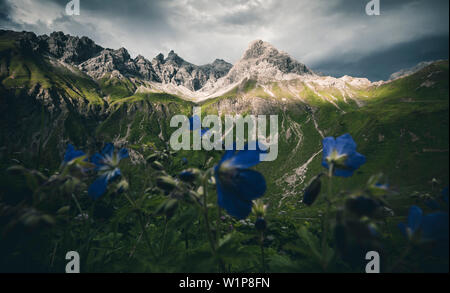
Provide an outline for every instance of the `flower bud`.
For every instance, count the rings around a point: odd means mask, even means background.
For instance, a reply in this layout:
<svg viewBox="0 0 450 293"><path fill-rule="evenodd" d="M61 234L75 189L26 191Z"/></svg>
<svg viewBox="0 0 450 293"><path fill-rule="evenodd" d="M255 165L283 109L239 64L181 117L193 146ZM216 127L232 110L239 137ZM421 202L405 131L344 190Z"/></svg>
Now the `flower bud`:
<svg viewBox="0 0 450 293"><path fill-rule="evenodd" d="M159 215L164 215L169 218L171 218L174 214L176 210L178 207L178 201L175 199L170 199L168 200L167 200L160 205L156 212Z"/></svg>
<svg viewBox="0 0 450 293"><path fill-rule="evenodd" d="M164 210L164 214L165 212L166 217L171 218L174 214L176 210L178 207L178 201L174 199L170 199L166 204Z"/></svg>
<svg viewBox="0 0 450 293"><path fill-rule="evenodd" d="M321 176L324 174L320 174L312 179L309 184L306 188L304 192L303 199L303 203L309 206L311 206L315 201L320 193L321 189Z"/></svg>
<svg viewBox="0 0 450 293"><path fill-rule="evenodd" d="M360 217L366 216L369 217L375 216L374 215L378 208L382 207L381 206L378 202L373 199L363 196L359 196L357 197L350 198L346 201L345 205L346 209L350 211L354 214Z"/></svg>
<svg viewBox="0 0 450 293"><path fill-rule="evenodd" d="M157 153L152 153L154 154L149 155L146 159L147 162L151 163L157 160L159 156Z"/></svg>
<svg viewBox="0 0 450 293"><path fill-rule="evenodd" d="M158 161L153 161L155 162L151 162L151 167L156 170L160 171L164 170L164 166Z"/></svg>
<svg viewBox="0 0 450 293"><path fill-rule="evenodd" d="M118 183L116 188L116 192L119 193L119 194L124 192L128 190L129 186L128 182L126 182L128 181L124 179L122 180Z"/></svg>
<svg viewBox="0 0 450 293"><path fill-rule="evenodd" d="M177 183L172 177L168 176L161 176L156 179L156 183L159 188L166 191L170 191L169 192L176 188L177 184Z"/></svg>
<svg viewBox="0 0 450 293"><path fill-rule="evenodd" d="M70 206L64 206L60 208L57 212L57 214L65 214L70 210Z"/></svg>
<svg viewBox="0 0 450 293"><path fill-rule="evenodd" d="M254 213L256 217L261 218L265 216L266 215L267 205L264 204L262 200L258 199L253 202L252 212Z"/></svg>
<svg viewBox="0 0 450 293"><path fill-rule="evenodd" d="M182 171L179 175L180 180L181 180L185 182L192 182L196 180L197 179L201 172L199 169L189 169Z"/></svg>

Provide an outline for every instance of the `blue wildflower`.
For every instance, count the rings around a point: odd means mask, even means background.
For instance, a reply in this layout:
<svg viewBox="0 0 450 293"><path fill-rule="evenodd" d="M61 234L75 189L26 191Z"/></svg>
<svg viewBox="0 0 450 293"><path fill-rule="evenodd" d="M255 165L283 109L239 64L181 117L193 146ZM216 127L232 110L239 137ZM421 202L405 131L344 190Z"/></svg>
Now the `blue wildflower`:
<svg viewBox="0 0 450 293"><path fill-rule="evenodd" d="M63 163L68 163L73 160L75 159L86 155L83 151L77 150L75 148L72 144L68 144L66 150L63 161Z"/></svg>
<svg viewBox="0 0 450 293"><path fill-rule="evenodd" d="M448 207L449 209L448 202L448 187L447 187L443 189L441 193L441 198L445 205L441 205L439 201L438 200L433 198L429 198L425 200L425 203L430 209L435 210L446 210L448 213Z"/></svg>
<svg viewBox="0 0 450 293"><path fill-rule="evenodd" d="M366 157L356 151L356 144L352 138L350 134L345 134L335 139L336 138L331 137L327 137L323 139L323 157L322 164L325 168L329 169L332 163L334 167L334 171L333 175L341 177L349 177L353 175L353 172L366 162Z"/></svg>
<svg viewBox="0 0 450 293"><path fill-rule="evenodd" d="M238 219L244 219L250 214L252 207L252 200L259 198L266 192L266 183L264 178L259 172L248 169L260 163L260 154L265 153L259 148L256 150L249 150L247 145L244 150L236 151L236 147L232 150L227 150L219 163L215 168L214 172L216 183L218 198L218 205L226 210L232 216Z"/></svg>
<svg viewBox="0 0 450 293"><path fill-rule="evenodd" d="M408 220L408 224L402 223L398 225L403 234L410 240L419 240L424 241L443 240L448 239L449 233L449 218L448 213L440 212L429 214L424 216L422 209L416 206L412 206L409 211Z"/></svg>
<svg viewBox="0 0 450 293"><path fill-rule="evenodd" d="M127 149L121 148L119 152L115 153L113 144L109 143L108 142L99 155L99 153L94 154L91 159L92 163L94 163L96 167L95 170L99 172L100 176L93 182L89 188L88 193L93 199L97 199L103 195L106 191L108 184L117 178L121 176L121 172L118 166L119 162L123 159L129 156Z"/></svg>
<svg viewBox="0 0 450 293"><path fill-rule="evenodd" d="M447 205L448 207L449 199L449 191L448 187L447 187L443 189L442 192L442 197L444 201Z"/></svg>
<svg viewBox="0 0 450 293"><path fill-rule="evenodd" d="M190 126L189 130L192 131L200 131L200 136L202 136L206 134L209 130L209 128L202 128L201 123L200 117L196 115L195 115L189 118L189 126Z"/></svg>

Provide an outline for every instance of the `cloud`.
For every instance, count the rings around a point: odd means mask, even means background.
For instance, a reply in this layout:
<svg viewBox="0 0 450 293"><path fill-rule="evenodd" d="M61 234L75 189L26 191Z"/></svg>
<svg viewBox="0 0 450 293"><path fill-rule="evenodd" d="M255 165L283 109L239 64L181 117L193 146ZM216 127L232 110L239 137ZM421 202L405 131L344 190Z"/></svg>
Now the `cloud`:
<svg viewBox="0 0 450 293"><path fill-rule="evenodd" d="M416 44L434 37L448 39L448 0L381 0L381 16L366 16L364 7L370 0L280 0L232 0L222 1L200 0L111 0L107 1L93 0L81 0L81 16L65 16L66 0L0 0L0 27L22 30L30 30L40 34L57 30L76 35L85 35L93 39L102 46L114 48L126 47L132 55L141 54L151 59L160 52L166 53L172 49L189 61L198 64L204 64L219 58L235 63L253 39L262 39L287 52L300 61L313 68L317 68L338 75L360 72L364 77L389 76L390 66L380 67L375 74L365 61L373 57L389 59L388 52L396 52L397 47L412 48L407 44ZM428 52L433 52L435 59L448 58L448 45L437 48L435 43L427 43L420 48L429 46ZM425 56L417 51L408 50L409 61L397 64L411 66Z"/></svg>

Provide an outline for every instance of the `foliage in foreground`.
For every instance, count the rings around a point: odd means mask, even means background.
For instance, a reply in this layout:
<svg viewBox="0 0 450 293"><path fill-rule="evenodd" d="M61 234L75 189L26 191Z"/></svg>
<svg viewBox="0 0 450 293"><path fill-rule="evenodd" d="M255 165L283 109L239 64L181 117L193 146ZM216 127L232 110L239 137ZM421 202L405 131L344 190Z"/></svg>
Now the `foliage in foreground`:
<svg viewBox="0 0 450 293"><path fill-rule="evenodd" d="M265 179L260 173L251 169L260 162L261 148L226 151L216 165L211 164L216 160L213 156L200 168L191 168L188 160L167 149L155 150L147 157L145 166L130 166L127 149L114 150L113 144L106 144L102 151L91 156L69 145L59 171L50 176L18 165L10 167L7 174L8 188L0 193L0 219L1 247L0 271L15 272L63 272L66 265L65 254L69 251L77 251L81 256L81 272L364 272L367 252L376 251L380 253L383 272L448 271L448 189L438 193L436 181L430 193L416 200L427 212L415 205L410 208L408 217L398 217L388 202L397 195L390 188L382 174L374 174L365 186L358 186L350 190L335 190L332 181L345 179L366 162L365 156L356 152L356 144L349 134L336 138L328 137L323 140L323 172L314 177L304 191L302 202L313 210L319 197L326 203L317 212L317 217L299 221L268 213L264 196L266 189ZM139 172L131 172L130 168L140 168Z"/></svg>

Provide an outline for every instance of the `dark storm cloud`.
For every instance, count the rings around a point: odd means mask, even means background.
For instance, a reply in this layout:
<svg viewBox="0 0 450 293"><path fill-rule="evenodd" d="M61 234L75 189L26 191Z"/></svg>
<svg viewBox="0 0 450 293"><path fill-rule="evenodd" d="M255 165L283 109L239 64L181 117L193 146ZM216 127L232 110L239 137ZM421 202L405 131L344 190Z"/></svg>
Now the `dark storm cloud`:
<svg viewBox="0 0 450 293"><path fill-rule="evenodd" d="M449 40L448 36L433 36L410 42L400 44L388 49L380 51L368 56L366 56L356 62L351 62L351 56L345 58L346 61L331 59L324 60L323 63L317 65L315 69L324 74L329 75L340 76L343 72L343 68L345 68L345 74L353 76L364 76L374 81L381 80L387 80L392 73L399 71L403 69L412 67L418 63L418 60L425 61L431 61L443 59L448 59L449 45Z"/></svg>
<svg viewBox="0 0 450 293"><path fill-rule="evenodd" d="M338 76L348 74L368 77L372 79L385 78L398 69L412 66L424 60L448 58L448 0L381 0L381 16L368 17L365 13L365 7L369 0L232 0L222 1L200 0L103 0L81 0L81 16L65 16L65 7L69 0L0 0L0 27L33 31L40 34L57 30L76 35L87 35L103 46L113 48L126 47L132 55L142 54L150 59L160 52L166 53L172 49L189 61L199 64L209 63L217 57L232 62L237 61L243 53L249 42L255 39L262 39L287 52L300 61L315 69Z"/></svg>

